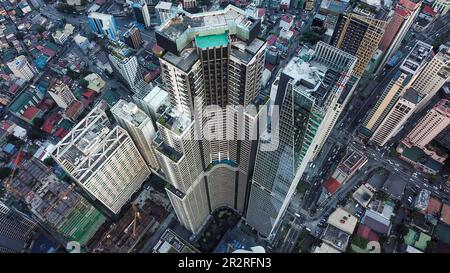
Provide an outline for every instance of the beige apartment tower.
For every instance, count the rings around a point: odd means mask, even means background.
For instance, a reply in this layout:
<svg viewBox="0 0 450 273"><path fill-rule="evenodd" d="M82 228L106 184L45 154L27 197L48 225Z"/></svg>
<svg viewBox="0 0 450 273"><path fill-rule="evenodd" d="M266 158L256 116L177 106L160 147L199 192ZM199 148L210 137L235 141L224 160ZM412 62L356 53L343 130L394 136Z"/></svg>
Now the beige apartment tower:
<svg viewBox="0 0 450 273"><path fill-rule="evenodd" d="M436 104L416 125L412 131L407 135L403 142L407 147L411 148L412 146L416 146L422 149L441 132L450 125L450 100L443 99Z"/></svg>

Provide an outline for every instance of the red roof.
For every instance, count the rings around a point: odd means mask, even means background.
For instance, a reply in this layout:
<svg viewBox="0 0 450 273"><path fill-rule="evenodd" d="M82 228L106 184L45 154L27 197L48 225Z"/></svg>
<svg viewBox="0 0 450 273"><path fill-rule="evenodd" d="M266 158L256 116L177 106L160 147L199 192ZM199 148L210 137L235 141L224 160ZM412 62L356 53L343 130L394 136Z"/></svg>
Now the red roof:
<svg viewBox="0 0 450 273"><path fill-rule="evenodd" d="M83 95L82 93L83 97L84 97L88 99L90 99L94 96L96 92L95 91L90 89L86 89L84 93L83 91Z"/></svg>
<svg viewBox="0 0 450 273"><path fill-rule="evenodd" d="M270 35L267 39L267 44L271 46L272 45L277 41L277 37L273 35Z"/></svg>
<svg viewBox="0 0 450 273"><path fill-rule="evenodd" d="M368 227L362 224L361 224L358 229L357 232L358 236L359 236L364 239L371 241L377 241L379 240L379 236L373 231Z"/></svg>
<svg viewBox="0 0 450 273"><path fill-rule="evenodd" d="M25 111L22 116L23 118L30 121L34 119L40 111L41 110L36 107L32 106L29 106Z"/></svg>
<svg viewBox="0 0 450 273"><path fill-rule="evenodd" d="M164 51L164 49L158 45L156 44L154 44L153 48L152 46L152 51L153 53L158 55L163 53Z"/></svg>
<svg viewBox="0 0 450 273"><path fill-rule="evenodd" d="M288 23L291 23L293 20L293 18L288 15L284 15L282 18L282 20Z"/></svg>
<svg viewBox="0 0 450 273"><path fill-rule="evenodd" d="M329 178L326 183L325 186L326 189L329 193L333 194L339 188L341 184L335 179L333 178Z"/></svg>
<svg viewBox="0 0 450 273"><path fill-rule="evenodd" d="M401 7L402 6L398 6L395 10L396 13L402 17L406 17L410 15L410 11L406 9Z"/></svg>
<svg viewBox="0 0 450 273"><path fill-rule="evenodd" d="M42 130L43 131L47 133L51 133L53 129L54 125L62 119L62 117L61 115L57 113L54 113L47 118L41 128Z"/></svg>
<svg viewBox="0 0 450 273"><path fill-rule="evenodd" d="M95 2L96 4L101 6L102 5L107 1L105 0L96 0Z"/></svg>
<svg viewBox="0 0 450 273"><path fill-rule="evenodd" d="M83 107L82 103L79 101L74 101L69 107L66 111L65 114L68 118L74 118L76 114L80 111L81 107Z"/></svg>
<svg viewBox="0 0 450 273"><path fill-rule="evenodd" d="M21 163L25 156L25 152L23 151L21 151L17 153L14 157L11 162L15 165L19 165Z"/></svg>
<svg viewBox="0 0 450 273"><path fill-rule="evenodd" d="M433 10L434 9L427 5L424 5L424 7L422 11L423 11L423 13L433 16L433 17L437 15L437 12Z"/></svg>
<svg viewBox="0 0 450 273"><path fill-rule="evenodd" d="M424 212L425 212L430 215L437 215L440 213L442 204L440 201L432 197L429 200L428 205Z"/></svg>
<svg viewBox="0 0 450 273"><path fill-rule="evenodd" d="M415 10L418 6L419 4L420 6L421 2L416 2L416 3L409 0L400 0L399 3L401 5L412 11L413 10Z"/></svg>
<svg viewBox="0 0 450 273"><path fill-rule="evenodd" d="M264 8L259 8L257 9L258 17L263 17L265 15L266 11L266 9Z"/></svg>
<svg viewBox="0 0 450 273"><path fill-rule="evenodd" d="M269 63L265 63L265 68L266 68L271 71L273 70L274 66L274 65Z"/></svg>
<svg viewBox="0 0 450 273"><path fill-rule="evenodd" d="M13 83L8 90L9 93L14 94L16 93L20 86L14 83Z"/></svg>
<svg viewBox="0 0 450 273"><path fill-rule="evenodd" d="M53 135L56 137L60 138L61 139L65 137L68 133L65 129L61 127L62 128L58 128Z"/></svg>

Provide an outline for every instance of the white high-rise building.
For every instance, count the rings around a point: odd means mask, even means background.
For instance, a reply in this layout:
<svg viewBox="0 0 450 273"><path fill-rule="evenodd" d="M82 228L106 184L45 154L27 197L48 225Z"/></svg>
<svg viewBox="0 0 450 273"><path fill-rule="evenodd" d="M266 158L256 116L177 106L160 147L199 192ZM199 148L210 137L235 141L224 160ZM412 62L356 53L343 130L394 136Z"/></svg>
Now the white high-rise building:
<svg viewBox="0 0 450 273"><path fill-rule="evenodd" d="M123 205L127 203L134 192L138 190L150 173L148 166L127 131L119 126L112 126L105 112L101 107L97 106L58 143L52 155L55 160L70 176L93 200L97 200L107 208L107 213L118 214Z"/></svg>
<svg viewBox="0 0 450 273"><path fill-rule="evenodd" d="M76 100L75 96L73 94L70 89L66 84L59 80L58 80L49 88L48 92L58 106L64 109L68 108L74 100Z"/></svg>
<svg viewBox="0 0 450 273"><path fill-rule="evenodd" d="M120 75L129 87L133 89L137 82L142 79L141 73L137 58L136 56L132 54L131 50L124 45L126 44L121 43L117 43L116 46L111 46L111 53L109 54L109 58L114 68Z"/></svg>
<svg viewBox="0 0 450 273"><path fill-rule="evenodd" d="M37 75L37 70L34 66L29 63L27 59L24 55L20 55L13 60L7 64L9 68L13 73L15 77L22 79L26 81L30 81L34 76L36 73Z"/></svg>
<svg viewBox="0 0 450 273"><path fill-rule="evenodd" d="M111 112L121 127L127 130L127 131L134 142L150 168L157 170L159 169L159 165L155 155L154 148L152 144L152 140L155 136L155 129L150 117L149 117L132 102L127 102L123 100L120 100L112 107Z"/></svg>
<svg viewBox="0 0 450 273"><path fill-rule="evenodd" d="M416 111L418 111L423 108L438 91L444 84L444 83L450 79L450 47L442 47L436 55L429 61L420 74L414 82L411 87L415 89L420 95L424 97L420 102Z"/></svg>

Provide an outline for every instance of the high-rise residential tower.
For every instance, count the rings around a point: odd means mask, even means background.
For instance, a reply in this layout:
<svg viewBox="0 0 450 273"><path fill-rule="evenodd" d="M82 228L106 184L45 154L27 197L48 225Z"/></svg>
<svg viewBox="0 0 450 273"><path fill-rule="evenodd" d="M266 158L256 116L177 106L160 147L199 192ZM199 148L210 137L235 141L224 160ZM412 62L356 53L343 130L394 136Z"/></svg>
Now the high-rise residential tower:
<svg viewBox="0 0 450 273"><path fill-rule="evenodd" d="M409 54L402 63L399 69L384 89L383 93L374 106L369 112L360 131L362 137L369 139L378 145L382 146L394 135L401 129L404 123L415 110L418 104L423 98L419 91L411 87L415 80L419 78L431 56L432 50L432 46L420 41L418 41Z"/></svg>
<svg viewBox="0 0 450 273"><path fill-rule="evenodd" d="M24 55L20 55L13 60L11 62L7 63L8 68L12 71L15 77L28 81L29 81L33 78L36 73L37 75L37 70L34 66L29 63L27 59Z"/></svg>
<svg viewBox="0 0 450 273"><path fill-rule="evenodd" d="M450 48L443 45L440 49L426 65L423 70L417 78L413 83L411 87L415 89L423 98L418 106L418 110L422 109L438 91L444 84L444 83L450 79Z"/></svg>
<svg viewBox="0 0 450 273"><path fill-rule="evenodd" d="M426 145L450 125L450 100L443 99L436 104L416 125L413 129L405 138L402 142L408 147L416 146L422 149L424 149Z"/></svg>
<svg viewBox="0 0 450 273"><path fill-rule="evenodd" d="M68 86L68 85L61 81L62 80L56 80L49 89L48 92L58 106L64 109L68 108L72 102L76 99L72 92Z"/></svg>
<svg viewBox="0 0 450 273"><path fill-rule="evenodd" d="M127 131L147 163L149 167L155 170L159 170L159 165L155 155L154 148L152 144L152 141L155 136L155 129L151 120L147 115L132 102L127 102L123 100L120 100L112 107L111 112L121 127Z"/></svg>
<svg viewBox="0 0 450 273"><path fill-rule="evenodd" d="M294 57L282 71L279 77L274 81L271 97L271 106L279 106L279 120L272 112L272 129L267 131L260 137L257 150L255 167L252 179L248 209L246 214L247 222L257 230L261 235L271 238L276 231L279 222L290 202L292 196L307 165L320 151L354 89L357 79L351 74L357 62L356 58L350 54L319 41L314 50L303 49L298 56ZM274 145L273 149L266 151L261 149L261 145Z"/></svg>
<svg viewBox="0 0 450 273"><path fill-rule="evenodd" d="M126 130L118 126L113 127L110 122L103 107L97 106L57 144L52 156L55 160L70 176L93 200L97 200L108 210L104 211L109 214L117 214L149 175L150 171L143 157Z"/></svg>
<svg viewBox="0 0 450 273"><path fill-rule="evenodd" d="M90 25L94 32L100 35L105 35L111 40L118 40L118 33L117 35L118 30L113 16L112 15L95 12L91 12L88 17L88 18Z"/></svg>
<svg viewBox="0 0 450 273"><path fill-rule="evenodd" d="M142 47L143 42L142 37L140 31L136 26L132 26L131 28L127 30L124 34L124 39L126 44L131 47L135 49L138 49Z"/></svg>
<svg viewBox="0 0 450 273"><path fill-rule="evenodd" d="M378 45L382 38L387 24L386 19L386 14L381 11L377 13L372 13L371 11L355 7L355 9L351 12L346 14L342 14L339 16L335 30L331 39L331 45L332 45L340 49L357 57L357 63L354 70L354 74L360 77L366 69L373 55L378 48Z"/></svg>
<svg viewBox="0 0 450 273"><path fill-rule="evenodd" d="M150 27L150 17L149 10L147 4L145 0L137 0L139 1L133 3L132 6L133 11L137 22L145 26L146 27Z"/></svg>
<svg viewBox="0 0 450 273"><path fill-rule="evenodd" d="M142 74L138 62L137 58L129 48L125 44L120 42L117 42L110 46L111 51L109 55L109 59L113 65L113 69L117 72L126 84L132 89L133 89L138 82L142 79Z"/></svg>
<svg viewBox="0 0 450 273"><path fill-rule="evenodd" d="M268 101L260 96L262 74L264 67L265 42L257 37L260 26L260 21L247 15L243 10L230 5L223 10L192 14L185 12L179 13L163 23L156 31L157 44L167 51L160 57L162 82L169 96L170 107L163 105L156 111L158 131L157 144L157 155L163 171L172 187L167 190L180 222L196 234L208 215L220 206L228 206L243 214L246 208L249 177L253 168L253 158L257 139L254 135L260 114L259 106Z"/></svg>

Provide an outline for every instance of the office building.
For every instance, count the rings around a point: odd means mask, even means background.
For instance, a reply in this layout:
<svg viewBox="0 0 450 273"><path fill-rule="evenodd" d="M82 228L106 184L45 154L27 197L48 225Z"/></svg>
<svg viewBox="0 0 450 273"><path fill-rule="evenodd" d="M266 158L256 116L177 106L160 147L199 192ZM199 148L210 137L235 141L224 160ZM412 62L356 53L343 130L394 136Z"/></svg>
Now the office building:
<svg viewBox="0 0 450 273"><path fill-rule="evenodd" d="M422 149L427 145L438 135L445 129L450 125L450 100L443 99L436 104L416 125L413 129L405 138L402 142L408 147L416 146Z"/></svg>
<svg viewBox="0 0 450 273"><path fill-rule="evenodd" d="M145 0L138 0L138 2L134 2L132 5L133 12L137 22L140 24L141 24L146 27L150 27L150 17L149 10L147 4Z"/></svg>
<svg viewBox="0 0 450 273"><path fill-rule="evenodd" d="M340 49L357 57L357 64L353 72L356 76L361 77L366 69L372 57L378 48L378 45L382 38L387 24L384 12L372 13L374 12L356 7L353 11L349 13L339 15L335 30L331 39L331 45L332 45Z"/></svg>
<svg viewBox="0 0 450 273"><path fill-rule="evenodd" d="M114 16L107 14L100 13L96 12L91 12L88 17L88 20L92 29L96 34L101 35L105 35L111 40L117 40L118 38L118 30L115 21Z"/></svg>
<svg viewBox="0 0 450 273"><path fill-rule="evenodd" d="M130 49L123 43L118 42L110 46L110 50L109 59L112 63L113 69L126 84L126 85L132 89L142 78L142 74L139 66L137 58Z"/></svg>
<svg viewBox="0 0 450 273"><path fill-rule="evenodd" d="M127 131L140 152L151 169L156 170L160 169L157 161L152 143L152 140L155 136L155 129L150 117L149 117L132 102L127 102L123 100L119 100L112 108L111 111L119 125Z"/></svg>
<svg viewBox="0 0 450 273"><path fill-rule="evenodd" d="M7 205L0 201L0 253L19 253L26 252L30 247L33 241L33 238L37 229L36 223L28 217L22 213L13 208L8 207Z"/></svg>
<svg viewBox="0 0 450 273"><path fill-rule="evenodd" d="M53 99L60 108L66 109L70 106L72 102L76 100L76 99L69 87L65 83L60 80L56 80L49 89L48 92Z"/></svg>
<svg viewBox="0 0 450 273"><path fill-rule="evenodd" d="M143 43L142 37L140 31L136 26L132 26L131 28L127 30L124 34L124 39L126 44L132 48L137 49L141 48Z"/></svg>
<svg viewBox="0 0 450 273"><path fill-rule="evenodd" d="M194 233L198 232L208 215L219 207L228 206L243 214L245 212L249 178L252 170L254 150L256 146L256 137L252 139L260 113L256 109L266 102L260 95L266 43L258 37L260 21L249 16L241 9L230 5L222 10L193 14L187 12L179 13L163 23L156 31L157 44L166 51L160 58L163 87L168 94L170 106L157 109L158 143L156 151L161 167L167 179L172 186L167 191L178 218L182 224ZM204 109L212 105L216 107L212 114L202 115ZM256 108L251 109L253 104Z"/></svg>
<svg viewBox="0 0 450 273"><path fill-rule="evenodd" d="M26 81L30 81L38 72L36 68L28 62L27 58L23 55L20 55L13 60L7 64L8 67L14 75L16 77L22 79Z"/></svg>
<svg viewBox="0 0 450 273"><path fill-rule="evenodd" d="M118 126L112 126L102 106L97 106L58 143L52 154L53 158L88 195L93 200L97 200L106 208L105 213L110 215L119 213L120 209L128 202L131 196L141 185L150 173L150 169L126 130Z"/></svg>
<svg viewBox="0 0 450 273"><path fill-rule="evenodd" d="M377 73L383 68L385 64L394 54L398 49L405 36L410 29L415 19L419 13L422 1L420 0L400 0L394 9L390 12L389 17L390 17L389 22L386 27L386 30L381 40L379 45L379 49L383 52L383 58L379 65Z"/></svg>
<svg viewBox="0 0 450 273"><path fill-rule="evenodd" d="M423 70L432 52L432 46L422 42L418 41L411 51L402 63L397 71L384 89L382 94L374 106L369 112L360 131L360 137L372 140L377 139L376 143L382 146L392 136L397 132L395 129L401 128L405 120L411 115L422 98L418 91L409 87ZM393 118L391 121L384 121L389 116ZM389 113L394 109L401 112ZM405 98L399 101L405 94ZM380 128L381 123L385 127Z"/></svg>
<svg viewBox="0 0 450 273"><path fill-rule="evenodd" d="M288 206L291 198L307 165L320 151L352 93L356 84L351 72L358 61L352 55L320 41L313 50L304 48L291 60L274 82L271 96L271 104L279 107L279 119L271 121L272 129L267 131L260 137L258 145L247 213L247 223L253 227L262 235L271 239L276 232L278 225ZM273 150L269 151L263 151L260 145L274 145Z"/></svg>

